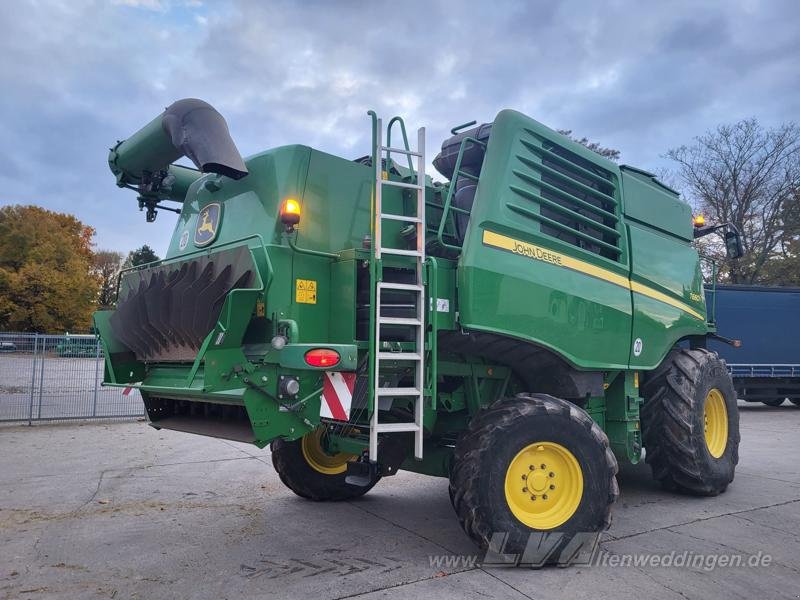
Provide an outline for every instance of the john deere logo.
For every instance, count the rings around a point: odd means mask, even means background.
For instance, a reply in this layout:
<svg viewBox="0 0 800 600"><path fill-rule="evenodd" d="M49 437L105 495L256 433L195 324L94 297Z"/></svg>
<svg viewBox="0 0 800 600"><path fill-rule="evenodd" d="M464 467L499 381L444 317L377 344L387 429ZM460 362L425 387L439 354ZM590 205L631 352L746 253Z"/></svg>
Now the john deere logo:
<svg viewBox="0 0 800 600"><path fill-rule="evenodd" d="M194 241L195 246L200 247L205 246L213 242L217 234L221 217L222 209L220 203L212 203L204 207L199 213L195 232Z"/></svg>

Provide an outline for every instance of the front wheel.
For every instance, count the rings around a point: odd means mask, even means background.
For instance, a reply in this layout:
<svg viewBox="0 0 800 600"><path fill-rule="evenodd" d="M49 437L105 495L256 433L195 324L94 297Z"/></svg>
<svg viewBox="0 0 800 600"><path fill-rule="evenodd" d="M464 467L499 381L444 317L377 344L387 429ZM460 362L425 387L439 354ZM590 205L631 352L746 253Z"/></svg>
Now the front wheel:
<svg viewBox="0 0 800 600"><path fill-rule="evenodd" d="M648 376L641 390L645 401L641 413L642 430L647 462L652 468L653 476L667 488L691 494L712 496L724 492L733 479L738 458L739 434L739 417L736 392L724 363L716 354L703 349L674 349L653 373Z"/></svg>
<svg viewBox="0 0 800 600"><path fill-rule="evenodd" d="M547 554L536 556L536 564L569 563L578 549L573 541L583 535L605 530L609 526L611 506L618 496L616 477L617 462L610 450L606 435L584 410L568 402L545 394L521 394L513 398L502 400L475 417L467 430L459 439L454 452L450 481L451 500L463 529L483 549L498 550L498 539L503 553L527 557L531 548L547 548Z"/></svg>
<svg viewBox="0 0 800 600"><path fill-rule="evenodd" d="M328 452L325 447L326 428L322 426L297 440L292 441L276 440L271 443L272 461L275 469L283 483L296 494L304 498L319 501L341 501L360 497L369 491L381 477L377 476L366 486L349 485L345 480L348 462L355 460L359 457L354 454Z"/></svg>

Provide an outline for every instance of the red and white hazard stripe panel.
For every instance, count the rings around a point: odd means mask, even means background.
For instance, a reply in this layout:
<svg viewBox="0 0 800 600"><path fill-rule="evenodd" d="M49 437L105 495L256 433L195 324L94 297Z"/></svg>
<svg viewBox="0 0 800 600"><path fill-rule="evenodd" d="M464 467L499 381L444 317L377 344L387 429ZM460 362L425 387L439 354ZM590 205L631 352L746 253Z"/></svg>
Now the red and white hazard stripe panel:
<svg viewBox="0 0 800 600"><path fill-rule="evenodd" d="M349 420L353 394L356 380L356 372L325 372L323 380L323 389L321 398L320 413L320 417L344 421Z"/></svg>

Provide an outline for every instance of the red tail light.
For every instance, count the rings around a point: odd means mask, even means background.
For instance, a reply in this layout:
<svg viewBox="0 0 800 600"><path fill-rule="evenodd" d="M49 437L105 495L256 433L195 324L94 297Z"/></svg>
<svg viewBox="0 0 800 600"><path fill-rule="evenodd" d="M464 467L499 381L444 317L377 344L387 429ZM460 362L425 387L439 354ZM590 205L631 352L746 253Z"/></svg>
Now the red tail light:
<svg viewBox="0 0 800 600"><path fill-rule="evenodd" d="M308 351L304 357L307 364L314 367L332 367L339 363L340 359L339 353L333 350L321 348Z"/></svg>

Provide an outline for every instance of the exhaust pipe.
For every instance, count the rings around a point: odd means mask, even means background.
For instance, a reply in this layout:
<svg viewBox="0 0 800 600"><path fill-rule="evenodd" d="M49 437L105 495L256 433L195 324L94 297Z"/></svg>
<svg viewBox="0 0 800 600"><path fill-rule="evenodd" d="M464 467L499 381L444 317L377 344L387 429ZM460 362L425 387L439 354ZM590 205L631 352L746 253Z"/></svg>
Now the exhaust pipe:
<svg viewBox="0 0 800 600"><path fill-rule="evenodd" d="M119 142L110 150L109 165L120 187L137 186L144 193L168 192L160 197L182 202L189 184L200 175L193 177L190 169L170 164L184 156L188 157L201 172L223 175L238 180L249 174L247 168L230 135L227 124L221 114L209 104L199 99L183 99L172 104L160 115L126 140ZM170 193L160 185L162 180L169 175L179 175L180 185L174 186L174 193ZM182 192L184 196L176 197Z"/></svg>

